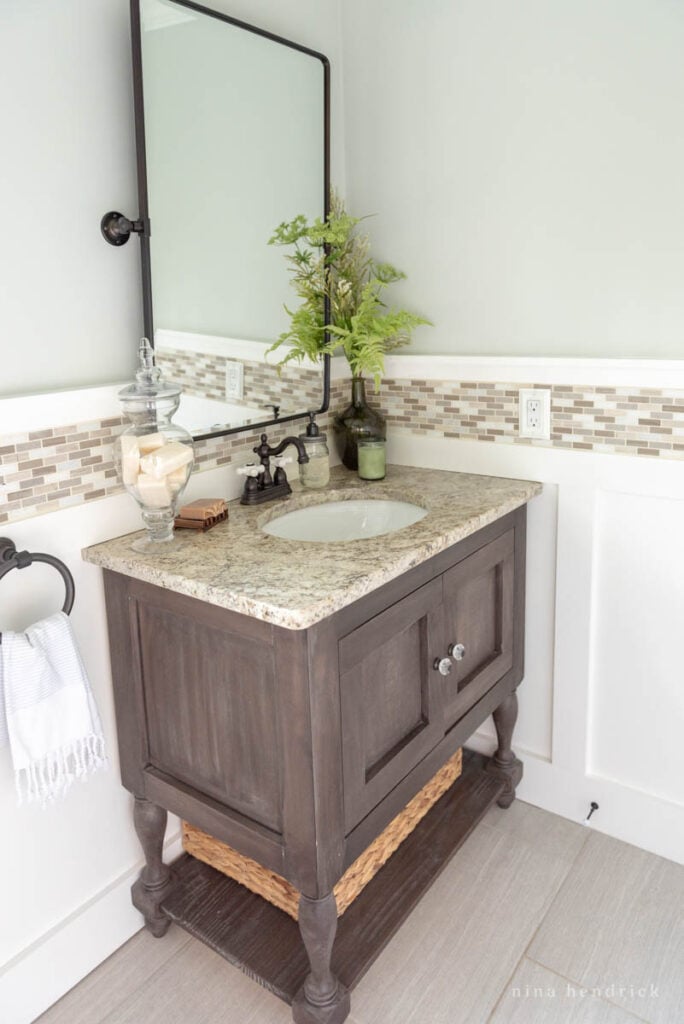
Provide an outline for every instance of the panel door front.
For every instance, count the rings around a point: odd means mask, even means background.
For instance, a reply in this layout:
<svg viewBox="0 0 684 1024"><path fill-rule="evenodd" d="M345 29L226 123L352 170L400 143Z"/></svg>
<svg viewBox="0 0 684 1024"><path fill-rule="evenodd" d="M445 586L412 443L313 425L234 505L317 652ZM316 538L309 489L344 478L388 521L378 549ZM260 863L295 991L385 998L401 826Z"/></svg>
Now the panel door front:
<svg viewBox="0 0 684 1024"><path fill-rule="evenodd" d="M430 582L356 629L341 640L339 646L345 801L345 825L347 833L394 788L439 741L445 732L439 691L432 665L440 644L439 632L442 583L440 578Z"/></svg>
<svg viewBox="0 0 684 1024"><path fill-rule="evenodd" d="M282 830L279 738L276 714L276 676L272 646L257 640L239 636L219 624L220 615L214 615L215 625L202 621L202 605L194 616L187 601L182 614L176 614L163 591L153 599L137 601L139 663L144 699L149 765L278 833Z"/></svg>
<svg viewBox="0 0 684 1024"><path fill-rule="evenodd" d="M514 547L514 529L509 531L480 549L446 572L444 576L444 624L446 648L453 648L451 673L441 679L447 729L460 719L513 665Z"/></svg>

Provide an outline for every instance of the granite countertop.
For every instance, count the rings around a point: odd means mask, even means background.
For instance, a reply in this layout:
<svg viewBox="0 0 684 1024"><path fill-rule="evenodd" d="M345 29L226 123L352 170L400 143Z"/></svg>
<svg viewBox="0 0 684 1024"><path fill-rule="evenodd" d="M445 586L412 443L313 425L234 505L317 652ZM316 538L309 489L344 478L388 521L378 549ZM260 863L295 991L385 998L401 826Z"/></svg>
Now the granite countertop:
<svg viewBox="0 0 684 1024"><path fill-rule="evenodd" d="M332 471L330 484L320 491L306 490L293 481L293 495L261 506L247 507L231 501L229 520L204 533L187 530L177 530L173 542L150 553L137 553L130 545L141 533L130 534L84 549L83 558L89 563L287 628L305 629L529 501L543 489L535 482L425 469L389 466L384 482L366 483L340 466ZM281 514L324 501L360 499L368 497L409 501L428 509L428 515L411 526L375 538L331 543L312 543L280 539L266 534L259 527Z"/></svg>

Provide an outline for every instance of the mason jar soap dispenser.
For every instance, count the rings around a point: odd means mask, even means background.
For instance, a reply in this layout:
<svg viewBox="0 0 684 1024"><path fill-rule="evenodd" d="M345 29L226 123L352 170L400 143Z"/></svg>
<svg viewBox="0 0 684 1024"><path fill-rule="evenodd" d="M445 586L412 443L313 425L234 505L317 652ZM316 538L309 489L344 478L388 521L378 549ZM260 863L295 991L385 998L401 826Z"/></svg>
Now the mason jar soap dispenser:
<svg viewBox="0 0 684 1024"><path fill-rule="evenodd" d="M116 463L124 486L140 505L147 536L134 542L133 548L143 551L154 550L156 545L173 540L173 524L179 499L188 481L194 462L193 437L182 427L170 422L180 403L181 389L178 385L162 381L160 369L155 366L153 348L145 337L139 347L140 366L136 374L136 382L121 390L118 397L124 413L131 423L115 443Z"/></svg>
<svg viewBox="0 0 684 1024"><path fill-rule="evenodd" d="M328 484L330 477L329 454L326 435L320 432L319 428L315 421L315 412L309 412L309 422L304 433L299 436L305 447L309 459L308 463L300 463L299 468L300 479L303 486L309 488L322 488Z"/></svg>

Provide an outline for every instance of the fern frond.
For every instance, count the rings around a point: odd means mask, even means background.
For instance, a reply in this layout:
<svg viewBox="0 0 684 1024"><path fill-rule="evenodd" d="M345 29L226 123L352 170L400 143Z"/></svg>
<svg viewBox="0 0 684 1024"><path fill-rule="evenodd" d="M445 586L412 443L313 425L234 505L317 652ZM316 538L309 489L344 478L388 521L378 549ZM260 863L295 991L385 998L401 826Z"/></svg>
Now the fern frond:
<svg viewBox="0 0 684 1024"><path fill-rule="evenodd" d="M279 365L307 358L315 361L342 348L354 376L373 376L377 387L384 372L384 355L409 342L413 328L431 322L407 311L387 309L381 296L389 285L405 278L404 273L392 264L372 260L368 236L356 230L363 219L347 214L339 194L332 190L329 216L324 220L318 218L309 224L303 215L278 225L268 244L288 246L294 249L286 257L295 293L303 302L294 312L286 308L291 325L268 350L267 354L286 344L288 348ZM325 299L330 309L330 323L324 323Z"/></svg>

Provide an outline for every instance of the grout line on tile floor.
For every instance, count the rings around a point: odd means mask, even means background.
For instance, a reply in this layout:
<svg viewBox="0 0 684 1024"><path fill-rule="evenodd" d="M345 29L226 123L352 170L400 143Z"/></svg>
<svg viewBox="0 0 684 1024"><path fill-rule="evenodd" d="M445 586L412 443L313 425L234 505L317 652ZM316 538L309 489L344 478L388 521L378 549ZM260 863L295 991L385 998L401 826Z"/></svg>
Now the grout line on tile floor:
<svg viewBox="0 0 684 1024"><path fill-rule="evenodd" d="M555 975L573 987L586 988L587 991L593 994L593 989L592 987L572 979L534 958L525 954L526 959L545 970ZM593 995L593 997L631 1017L640 1024L651 1024L648 1019L635 1014L633 1010L629 1009L602 996Z"/></svg>
<svg viewBox="0 0 684 1024"><path fill-rule="evenodd" d="M519 959L514 966L512 971L503 987L487 1020L487 1024L492 1021L493 1017L507 992L513 978L525 959L533 959L528 956L528 951L547 917L554 903L587 843L589 836L587 834L575 855L569 863L567 871L559 883L556 891L553 895L544 913L541 917ZM545 966L546 971L551 969Z"/></svg>
<svg viewBox="0 0 684 1024"><path fill-rule="evenodd" d="M504 997L507 993L511 983L516 973L521 966L526 956L524 951L521 956L514 966L512 971L508 978L504 984L489 1015L486 1024L492 1021L494 1016L498 1009Z"/></svg>

